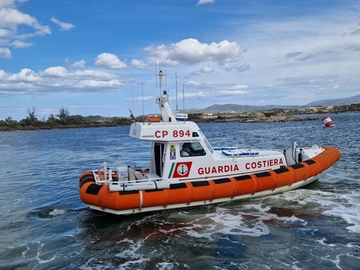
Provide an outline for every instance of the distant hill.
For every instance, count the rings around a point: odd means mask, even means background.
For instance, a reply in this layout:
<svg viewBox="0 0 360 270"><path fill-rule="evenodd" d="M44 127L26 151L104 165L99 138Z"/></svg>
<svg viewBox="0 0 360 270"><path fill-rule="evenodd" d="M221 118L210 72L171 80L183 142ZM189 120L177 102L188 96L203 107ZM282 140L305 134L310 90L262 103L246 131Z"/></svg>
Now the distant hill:
<svg viewBox="0 0 360 270"><path fill-rule="evenodd" d="M105 117L98 115L89 115L91 116L86 116L86 118L87 118L94 122L99 122L110 121L114 118L112 117Z"/></svg>
<svg viewBox="0 0 360 270"><path fill-rule="evenodd" d="M304 106L284 105L275 105L257 106L247 105L227 104L222 105L218 104L216 104L200 110L203 112L209 112L207 113L214 112L230 112L239 113L251 111L260 111L276 109L294 109L305 108Z"/></svg>
<svg viewBox="0 0 360 270"><path fill-rule="evenodd" d="M261 111L277 109L292 109L290 110L306 108L310 106L331 106L331 105L335 106L339 105L350 104L360 102L360 95L356 95L348 98L334 99L330 99L314 101L305 105L301 106L287 105L277 105L255 106L249 105L227 104L217 104L204 108L199 111L206 112L230 112L239 113L251 111Z"/></svg>
<svg viewBox="0 0 360 270"><path fill-rule="evenodd" d="M317 105L324 106L329 106L333 105L334 106L350 104L358 102L360 102L360 95L356 95L351 97L338 99L332 99L320 100L312 102L306 105L306 107L311 106L319 106Z"/></svg>

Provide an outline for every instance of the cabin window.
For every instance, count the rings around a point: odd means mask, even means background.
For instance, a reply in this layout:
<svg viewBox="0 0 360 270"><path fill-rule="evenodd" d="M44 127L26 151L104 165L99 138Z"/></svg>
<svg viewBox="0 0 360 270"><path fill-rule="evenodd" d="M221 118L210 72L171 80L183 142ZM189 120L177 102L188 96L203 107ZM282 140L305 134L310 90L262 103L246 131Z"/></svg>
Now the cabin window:
<svg viewBox="0 0 360 270"><path fill-rule="evenodd" d="M214 151L212 147L206 138L205 137L204 142L205 144L212 154Z"/></svg>
<svg viewBox="0 0 360 270"><path fill-rule="evenodd" d="M203 148L201 144L198 142L193 142L189 143L184 143L180 144L180 150L181 148L180 155L181 157L196 156L202 156L206 155L206 153Z"/></svg>
<svg viewBox="0 0 360 270"><path fill-rule="evenodd" d="M199 137L199 134L197 132L193 132L192 135L192 137Z"/></svg>

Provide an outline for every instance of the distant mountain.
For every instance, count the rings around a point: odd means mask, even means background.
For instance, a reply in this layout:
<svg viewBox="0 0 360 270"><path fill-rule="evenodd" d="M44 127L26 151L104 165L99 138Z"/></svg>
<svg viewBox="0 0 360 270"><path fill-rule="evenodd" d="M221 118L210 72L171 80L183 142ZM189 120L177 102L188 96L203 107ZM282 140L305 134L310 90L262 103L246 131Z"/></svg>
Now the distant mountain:
<svg viewBox="0 0 360 270"><path fill-rule="evenodd" d="M360 95L356 95L351 97L338 99L330 99L315 101L310 103L306 105L306 107L311 106L319 106L317 105L324 106L329 106L333 105L333 106L350 104L358 102L360 102Z"/></svg>
<svg viewBox="0 0 360 270"><path fill-rule="evenodd" d="M334 99L330 99L314 101L305 105L301 106L287 105L276 105L256 106L248 105L226 104L217 104L204 108L199 111L206 112L230 112L239 113L251 111L260 111L278 109L292 109L290 110L306 108L310 106L331 106L331 105L335 106L339 105L350 104L360 102L360 95L356 95L348 98Z"/></svg>
<svg viewBox="0 0 360 270"><path fill-rule="evenodd" d="M275 105L257 106L247 105L227 104L222 105L218 104L216 104L200 110L203 112L209 112L207 113L214 112L230 112L239 113L251 111L260 111L276 109L297 109L304 108L304 106L284 105Z"/></svg>
<svg viewBox="0 0 360 270"><path fill-rule="evenodd" d="M112 117L105 117L98 115L89 115L91 116L87 116L85 117L91 120L91 121L96 122L110 121L114 118Z"/></svg>

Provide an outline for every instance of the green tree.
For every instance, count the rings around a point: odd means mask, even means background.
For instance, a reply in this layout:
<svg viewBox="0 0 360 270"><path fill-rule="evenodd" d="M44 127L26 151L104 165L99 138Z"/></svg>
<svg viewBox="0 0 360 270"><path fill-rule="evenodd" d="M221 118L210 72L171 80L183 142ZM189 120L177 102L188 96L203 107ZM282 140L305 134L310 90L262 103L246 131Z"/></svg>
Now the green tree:
<svg viewBox="0 0 360 270"><path fill-rule="evenodd" d="M6 125L11 127L15 127L17 125L17 121L12 119L12 117L7 117L5 120Z"/></svg>
<svg viewBox="0 0 360 270"><path fill-rule="evenodd" d="M37 119L36 114L36 108L34 107L31 109L27 109L27 111L28 117L27 115L26 119L21 120L22 124L22 125L29 126L38 126L40 125L40 121Z"/></svg>
<svg viewBox="0 0 360 270"><path fill-rule="evenodd" d="M59 110L59 114L56 115L60 120L62 124L66 124L66 123L70 116L70 113L68 109L63 107Z"/></svg>
<svg viewBox="0 0 360 270"><path fill-rule="evenodd" d="M129 125L133 122L129 120L130 119L119 117L113 117L111 122L117 125Z"/></svg>
<svg viewBox="0 0 360 270"><path fill-rule="evenodd" d="M87 125L92 123L93 122L89 119L80 115L71 115L73 116L69 116L67 121L69 121L66 123L71 124L85 124Z"/></svg>
<svg viewBox="0 0 360 270"><path fill-rule="evenodd" d="M27 115L28 113L27 119L31 120L30 121L30 122L34 122L38 121L38 120L35 114L36 110L36 109L34 106L31 111L28 107L27 111Z"/></svg>
<svg viewBox="0 0 360 270"><path fill-rule="evenodd" d="M55 118L56 117L52 114L50 114L46 122L46 124L51 125L49 126L54 126L58 124L59 120Z"/></svg>

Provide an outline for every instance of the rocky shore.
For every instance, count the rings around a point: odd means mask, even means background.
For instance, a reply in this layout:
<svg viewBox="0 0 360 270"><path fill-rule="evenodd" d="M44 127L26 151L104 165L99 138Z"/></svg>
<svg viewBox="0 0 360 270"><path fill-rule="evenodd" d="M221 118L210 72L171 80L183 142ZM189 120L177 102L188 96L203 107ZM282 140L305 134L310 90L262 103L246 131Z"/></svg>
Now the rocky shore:
<svg viewBox="0 0 360 270"><path fill-rule="evenodd" d="M210 119L197 119L193 121L196 122L234 122L255 123L280 122L301 121L312 121L319 120L319 117L297 116L295 116L287 114L277 114L269 116L267 116L262 113L260 113L255 115L249 116L225 117Z"/></svg>

